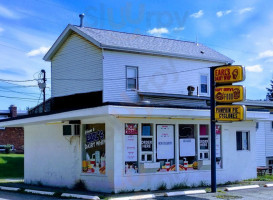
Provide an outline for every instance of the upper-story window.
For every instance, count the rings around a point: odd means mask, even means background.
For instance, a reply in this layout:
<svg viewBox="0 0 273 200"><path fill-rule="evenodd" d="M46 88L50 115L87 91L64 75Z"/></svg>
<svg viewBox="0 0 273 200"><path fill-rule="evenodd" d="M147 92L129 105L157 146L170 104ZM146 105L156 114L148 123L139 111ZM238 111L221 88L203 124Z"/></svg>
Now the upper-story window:
<svg viewBox="0 0 273 200"><path fill-rule="evenodd" d="M208 93L208 76L206 75L201 75L201 93Z"/></svg>
<svg viewBox="0 0 273 200"><path fill-rule="evenodd" d="M138 87L138 69L137 67L133 67L129 66L131 67L126 67L126 88L130 90L136 90Z"/></svg>

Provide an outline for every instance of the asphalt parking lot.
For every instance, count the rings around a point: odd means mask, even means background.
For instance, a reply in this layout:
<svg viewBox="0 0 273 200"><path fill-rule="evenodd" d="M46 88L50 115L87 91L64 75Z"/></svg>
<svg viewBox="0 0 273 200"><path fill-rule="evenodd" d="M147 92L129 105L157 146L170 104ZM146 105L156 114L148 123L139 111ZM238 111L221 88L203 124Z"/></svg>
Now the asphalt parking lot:
<svg viewBox="0 0 273 200"><path fill-rule="evenodd" d="M222 190L225 188L219 188L217 193L196 194L194 195L186 195L170 197L165 197L163 196L163 192L159 193L153 193L157 196L155 198L151 198L149 199L164 200L185 200L195 200L216 199L233 199L254 200L268 200L272 199L273 200L273 188L269 188L262 187L255 189L247 189L227 192ZM48 196L44 196L32 194L20 193L16 192L0 191L0 200L53 200L64 199L62 198L52 197ZM121 195L115 196L116 199L121 198L127 197L129 200L130 198L129 196L137 195L135 194L125 194ZM111 198L108 195L107 199Z"/></svg>

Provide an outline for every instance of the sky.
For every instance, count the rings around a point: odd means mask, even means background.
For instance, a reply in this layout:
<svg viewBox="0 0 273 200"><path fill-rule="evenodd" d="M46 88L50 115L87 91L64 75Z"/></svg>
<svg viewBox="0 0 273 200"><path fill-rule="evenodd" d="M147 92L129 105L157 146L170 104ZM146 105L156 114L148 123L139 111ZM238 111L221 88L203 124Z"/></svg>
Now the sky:
<svg viewBox="0 0 273 200"><path fill-rule="evenodd" d="M200 0L154 0L122 1L110 0L106 1L98 0L68 0L64 1L58 0L0 0L0 110L6 110L12 104L16 105L19 110L24 110L28 107L32 107L42 102L41 91L37 85L41 69L45 69L47 80L46 97L50 98L51 89L50 80L50 62L45 62L42 58L68 24L79 25L79 13L85 13L84 26L132 33L136 33L174 39L198 42L214 49L234 60L236 64L246 66L246 79L242 84L247 87L246 98L252 100L264 100L273 74L273 2L269 0L232 0L228 1L220 0L210 0L206 1Z"/></svg>

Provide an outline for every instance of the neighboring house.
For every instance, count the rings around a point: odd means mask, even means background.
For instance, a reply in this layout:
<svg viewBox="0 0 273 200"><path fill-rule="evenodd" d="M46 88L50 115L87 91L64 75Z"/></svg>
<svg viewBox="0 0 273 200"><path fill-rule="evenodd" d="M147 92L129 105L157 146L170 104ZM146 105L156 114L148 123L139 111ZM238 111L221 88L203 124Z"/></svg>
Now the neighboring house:
<svg viewBox="0 0 273 200"><path fill-rule="evenodd" d="M154 190L164 183L169 189L178 184L195 185L210 183L210 149L209 72L209 67L230 64L233 60L201 44L190 42L90 28L68 25L44 57L45 61L51 61L52 70L51 85L52 97L47 103L47 113L39 113L40 107L33 109L33 114L26 117L12 120L1 120L0 126L23 126L25 131L25 183L49 185L63 187L72 187L79 180L83 181L88 189L93 191L114 192L129 190ZM256 177L256 121L268 118L269 112L262 110L247 111L247 121L232 123L218 123L216 133L217 179L218 183L247 179ZM190 86L194 86L195 90L192 95Z"/></svg>
<svg viewBox="0 0 273 200"><path fill-rule="evenodd" d="M273 102L269 101L247 101L245 104L249 107L256 109L262 109L266 110L270 113L266 119L258 120L256 122L256 147L257 151L256 156L257 167L260 166L267 166L265 167L273 166Z"/></svg>
<svg viewBox="0 0 273 200"><path fill-rule="evenodd" d="M9 144L12 146L12 150L16 152L21 153L24 151L24 131L23 127L0 127L0 151L4 151L5 147L5 145ZM27 115L27 111L17 111L17 107L13 105L12 104L9 108L9 110L0 110L0 120L3 119L13 118L19 116Z"/></svg>

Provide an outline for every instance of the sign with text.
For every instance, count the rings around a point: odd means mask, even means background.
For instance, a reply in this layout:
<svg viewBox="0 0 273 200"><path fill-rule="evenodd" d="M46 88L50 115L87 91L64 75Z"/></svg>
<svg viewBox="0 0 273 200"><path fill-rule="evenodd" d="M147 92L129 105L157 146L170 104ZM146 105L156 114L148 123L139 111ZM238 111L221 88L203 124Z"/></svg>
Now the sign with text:
<svg viewBox="0 0 273 200"><path fill-rule="evenodd" d="M246 109L245 106L239 105L222 105L220 106L216 106L215 111L215 119L218 121L240 121L245 120L246 113Z"/></svg>
<svg viewBox="0 0 273 200"><path fill-rule="evenodd" d="M239 65L237 66L229 66L217 67L214 71L214 81L217 83L225 84L226 83L232 83L237 82L244 81L245 77L245 72L244 67L243 67Z"/></svg>
<svg viewBox="0 0 273 200"><path fill-rule="evenodd" d="M137 139L138 141L137 135L125 135L125 146L124 144L125 150L124 148L125 152L125 162L130 162L137 161Z"/></svg>
<svg viewBox="0 0 273 200"><path fill-rule="evenodd" d="M174 159L174 125L157 125L157 159Z"/></svg>
<svg viewBox="0 0 273 200"><path fill-rule="evenodd" d="M195 156L195 139L193 138L184 138L179 140L180 144L180 151L179 155L180 157L189 156Z"/></svg>
<svg viewBox="0 0 273 200"><path fill-rule="evenodd" d="M245 88L242 86L237 86L239 85L233 86L234 85L230 85L226 86L220 86L215 88L215 101L221 103L230 103L244 101L245 99Z"/></svg>
<svg viewBox="0 0 273 200"><path fill-rule="evenodd" d="M138 133L138 124L125 124L125 135L137 135Z"/></svg>
<svg viewBox="0 0 273 200"><path fill-rule="evenodd" d="M141 150L144 151L153 151L153 147L152 149L153 143L152 138L142 138L141 141Z"/></svg>

